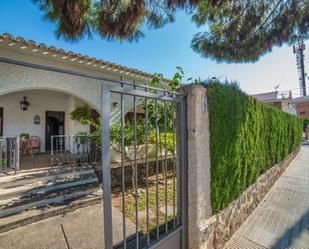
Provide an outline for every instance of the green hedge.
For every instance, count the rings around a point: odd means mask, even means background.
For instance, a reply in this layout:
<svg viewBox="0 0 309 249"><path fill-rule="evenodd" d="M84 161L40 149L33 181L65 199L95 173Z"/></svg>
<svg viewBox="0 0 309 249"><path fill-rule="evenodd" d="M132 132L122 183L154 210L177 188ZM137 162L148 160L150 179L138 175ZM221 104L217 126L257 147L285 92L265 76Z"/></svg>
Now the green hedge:
<svg viewBox="0 0 309 249"><path fill-rule="evenodd" d="M301 141L303 127L302 120L296 117L281 111L263 103L247 95L239 89L238 84L222 84L212 81L206 84L208 96L210 127L211 168L212 174L212 207L214 212L220 211L239 196L246 188L255 182L260 175L284 158L298 147Z"/></svg>

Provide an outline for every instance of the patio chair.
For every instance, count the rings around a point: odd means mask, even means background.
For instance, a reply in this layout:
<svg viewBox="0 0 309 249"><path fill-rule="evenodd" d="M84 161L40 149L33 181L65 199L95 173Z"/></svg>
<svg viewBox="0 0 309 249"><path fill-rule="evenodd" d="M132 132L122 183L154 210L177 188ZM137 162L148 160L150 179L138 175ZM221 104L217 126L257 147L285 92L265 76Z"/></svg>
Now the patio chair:
<svg viewBox="0 0 309 249"><path fill-rule="evenodd" d="M30 140L31 151L32 155L35 149L37 151L40 152L41 143L40 138L39 136L38 136L30 136L30 137L29 141Z"/></svg>
<svg viewBox="0 0 309 249"><path fill-rule="evenodd" d="M31 144L29 138L29 134L23 133L20 136L20 149L23 155L31 154Z"/></svg>

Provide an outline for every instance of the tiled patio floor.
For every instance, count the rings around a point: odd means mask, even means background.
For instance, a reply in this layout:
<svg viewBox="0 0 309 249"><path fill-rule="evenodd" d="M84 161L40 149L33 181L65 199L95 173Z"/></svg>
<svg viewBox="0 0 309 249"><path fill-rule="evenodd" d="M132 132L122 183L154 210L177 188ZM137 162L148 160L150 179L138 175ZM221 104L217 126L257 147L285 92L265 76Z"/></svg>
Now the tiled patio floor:
<svg viewBox="0 0 309 249"><path fill-rule="evenodd" d="M30 155L21 155L20 158L20 170L25 170L32 169L49 167L51 165L50 160L50 153L39 153L35 154L34 153L33 157Z"/></svg>

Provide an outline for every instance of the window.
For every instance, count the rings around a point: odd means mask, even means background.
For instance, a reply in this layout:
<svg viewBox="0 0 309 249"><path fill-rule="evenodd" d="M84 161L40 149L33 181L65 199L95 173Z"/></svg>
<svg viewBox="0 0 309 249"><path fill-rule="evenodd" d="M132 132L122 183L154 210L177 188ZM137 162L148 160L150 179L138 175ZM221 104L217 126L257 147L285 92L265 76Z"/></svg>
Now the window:
<svg viewBox="0 0 309 249"><path fill-rule="evenodd" d="M301 110L300 115L305 115L306 113L306 111L302 111Z"/></svg>

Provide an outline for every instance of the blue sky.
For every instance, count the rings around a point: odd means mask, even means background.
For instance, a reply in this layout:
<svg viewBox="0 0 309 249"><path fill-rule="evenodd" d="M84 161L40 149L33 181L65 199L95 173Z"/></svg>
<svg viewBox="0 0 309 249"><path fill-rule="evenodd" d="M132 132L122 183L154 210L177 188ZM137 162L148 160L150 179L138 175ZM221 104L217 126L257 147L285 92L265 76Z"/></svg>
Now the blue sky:
<svg viewBox="0 0 309 249"><path fill-rule="evenodd" d="M176 17L176 21L158 30L150 30L144 29L145 37L136 43L120 42L115 41L111 42L103 40L96 36L89 40L87 39L74 44L59 40L54 36L55 25L51 23L42 21L43 14L31 0L0 0L0 7L1 18L0 27L0 33L10 33L15 36L23 36L26 40L32 39L39 43L43 43L68 50L131 67L151 73L157 72L162 73L167 77L171 77L175 71L176 66L182 66L186 74L186 78L192 77L196 78L200 77L205 78L216 76L223 80L227 79L238 81L242 89L249 93L257 93L261 92L272 91L276 85L280 85L279 91L285 91L290 89L294 89L295 97L299 94L298 87L298 76L296 66L296 60L291 47L285 46L281 48L276 48L269 54L260 59L257 63L243 64L235 64L217 63L208 59L202 58L190 48L190 42L194 33L198 30L195 25L186 14L179 12ZM306 59L305 64L308 70L309 54L309 41L306 42L307 49L305 52Z"/></svg>

